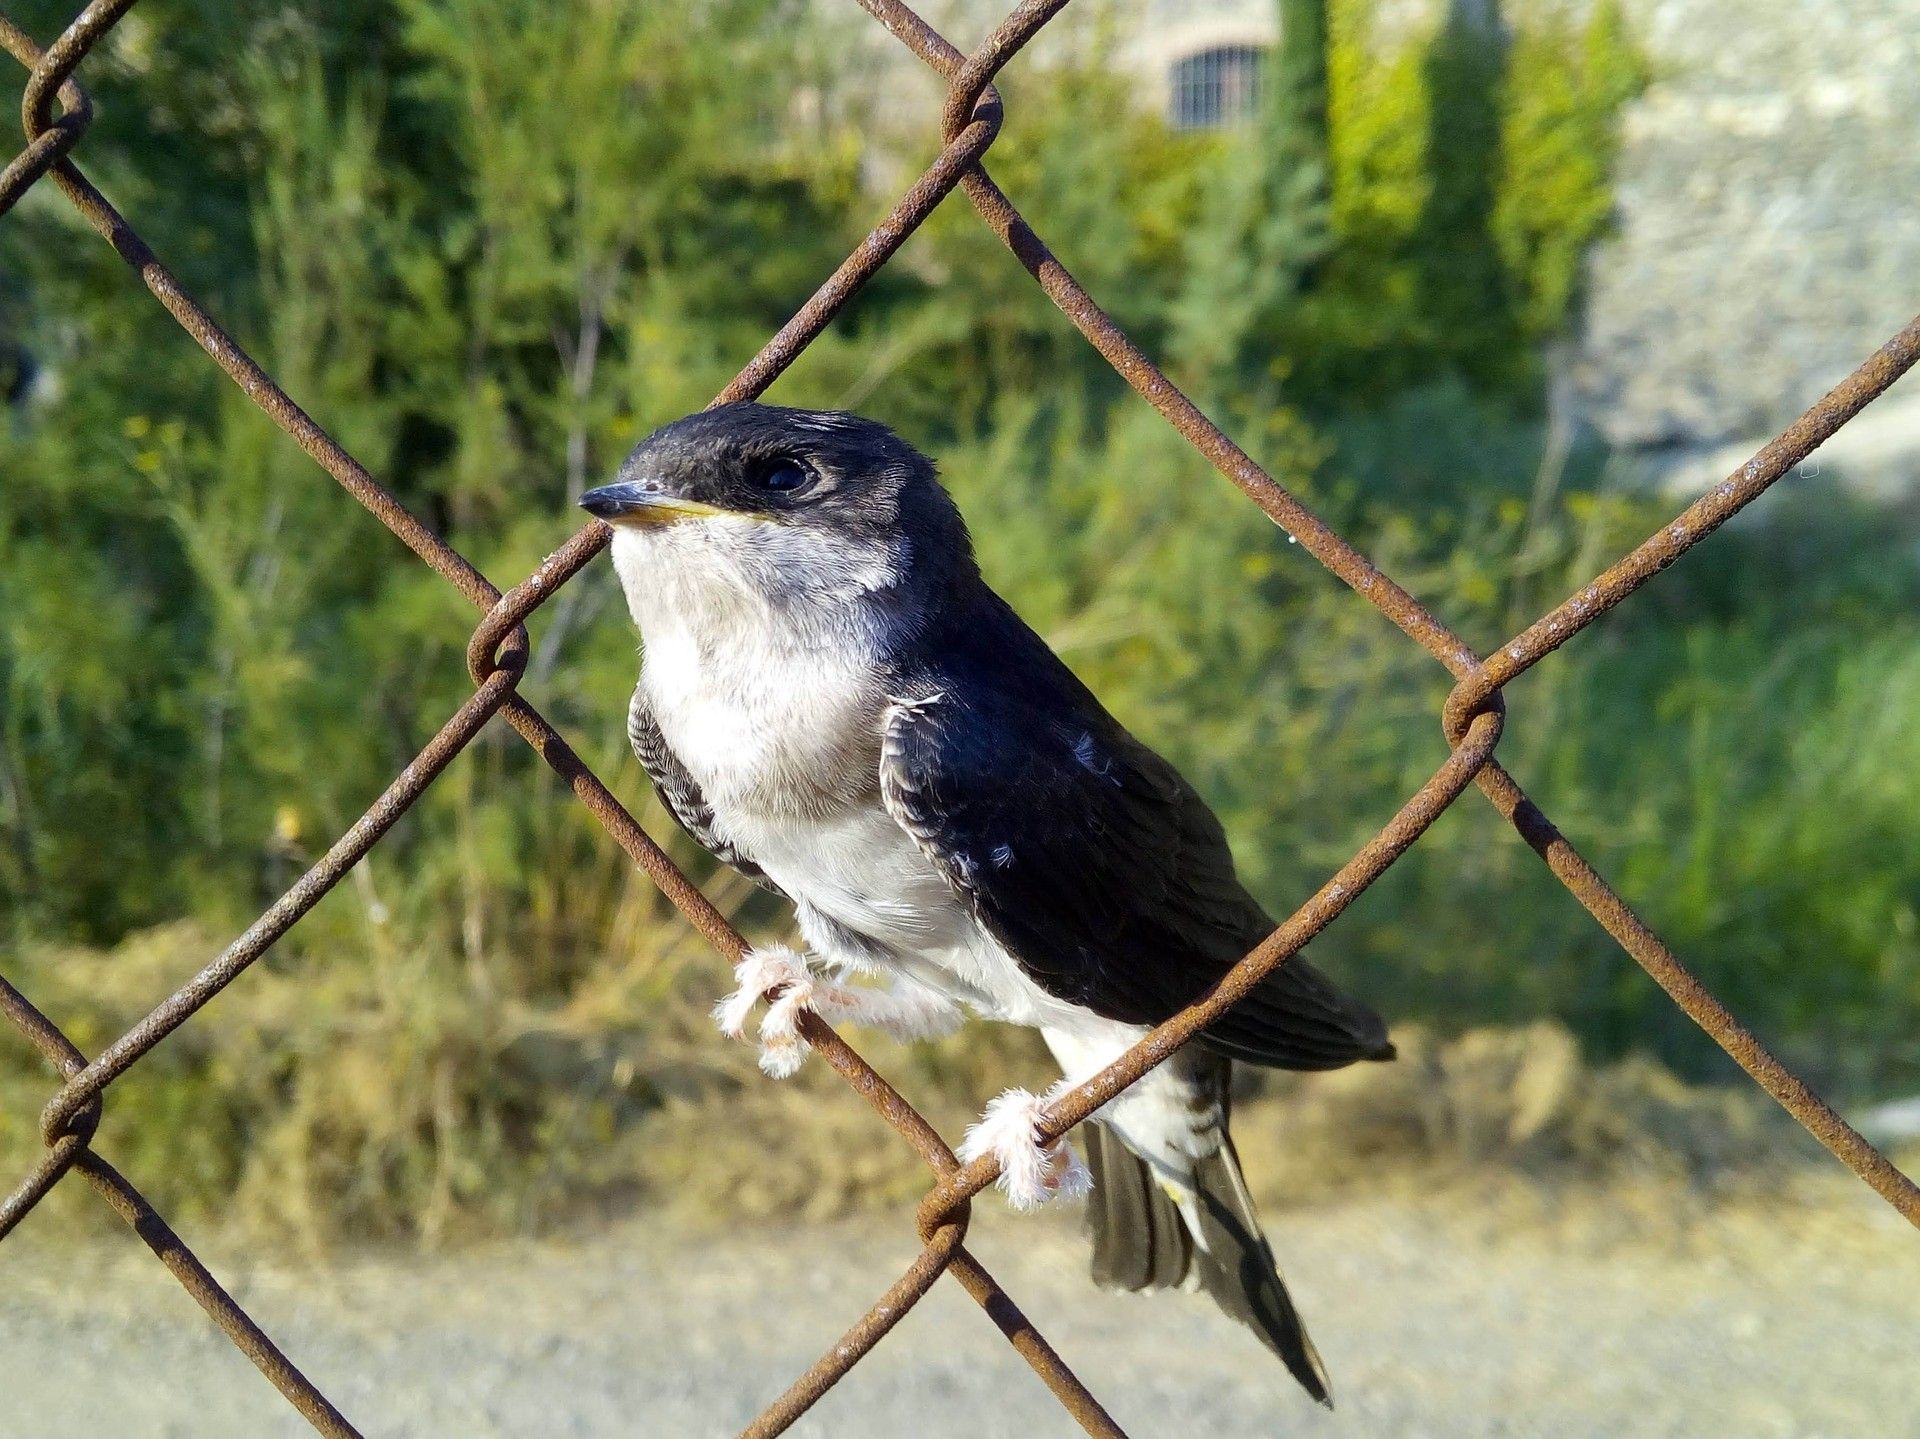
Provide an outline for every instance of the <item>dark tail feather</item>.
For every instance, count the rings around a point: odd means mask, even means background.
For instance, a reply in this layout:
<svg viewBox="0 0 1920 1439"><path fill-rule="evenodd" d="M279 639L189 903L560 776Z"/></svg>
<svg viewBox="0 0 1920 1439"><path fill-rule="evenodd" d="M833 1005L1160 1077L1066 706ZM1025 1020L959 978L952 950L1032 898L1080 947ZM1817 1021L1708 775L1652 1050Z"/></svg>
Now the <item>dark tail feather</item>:
<svg viewBox="0 0 1920 1439"><path fill-rule="evenodd" d="M1098 1285L1135 1293L1179 1286L1189 1274L1193 1241L1169 1194L1154 1177L1147 1164L1131 1152L1111 1129L1097 1121L1081 1127L1094 1186L1088 1200L1089 1225L1093 1242L1092 1275Z"/></svg>
<svg viewBox="0 0 1920 1439"><path fill-rule="evenodd" d="M1094 1187L1088 1210L1093 1242L1093 1278L1103 1286L1133 1291L1162 1289L1193 1279L1230 1316L1250 1327L1314 1398L1331 1409L1330 1380L1282 1281L1256 1216L1230 1140L1196 1167L1196 1208L1204 1249L1189 1233L1178 1206L1148 1166L1105 1125L1095 1121L1082 1126Z"/></svg>
<svg viewBox="0 0 1920 1439"><path fill-rule="evenodd" d="M1331 1385L1326 1369L1289 1296L1253 1208L1231 1140L1223 1137L1222 1149L1196 1165L1201 1232L1206 1244L1205 1252L1195 1249L1196 1268L1202 1286L1225 1312L1251 1327L1313 1397L1331 1409Z"/></svg>

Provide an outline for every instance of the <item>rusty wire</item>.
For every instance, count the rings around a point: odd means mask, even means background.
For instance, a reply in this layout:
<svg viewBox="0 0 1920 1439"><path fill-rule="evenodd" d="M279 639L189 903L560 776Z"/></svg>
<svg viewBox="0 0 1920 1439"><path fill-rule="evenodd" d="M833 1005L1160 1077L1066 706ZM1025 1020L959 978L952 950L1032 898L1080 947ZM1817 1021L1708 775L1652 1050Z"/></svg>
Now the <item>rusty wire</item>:
<svg viewBox="0 0 1920 1439"><path fill-rule="evenodd" d="M1449 757L1369 842L1208 993L1053 1105L1048 1136L1062 1135L1210 1024L1329 923L1405 852L1470 785L1478 788L1571 893L1699 1026L1800 1123L1909 1221L1920 1227L1920 1190L1747 1031L1580 855L1493 756L1506 720L1500 689L1650 581L1774 483L1920 360L1920 318L1909 324L1750 461L1599 577L1483 658L1264 471L1175 386L1091 298L987 174L981 162L1001 130L1004 109L991 81L1069 0L1024 0L970 56L955 49L901 0L858 2L947 84L939 154L876 227L714 401L721 404L762 394L956 187L1070 321L1140 396L1310 554L1435 658L1456 680L1440 715ZM225 952L90 1060L17 989L0 977L0 1010L63 1078L41 1117L45 1154L0 1206L1 1240L70 1172L78 1172L141 1237L217 1324L320 1434L359 1433L257 1326L130 1183L91 1148L108 1087L248 968L354 866L497 713L535 749L707 940L733 960L745 942L518 689L529 653L524 621L607 545L607 527L592 521L504 595L402 505L221 329L70 159L94 112L73 71L137 0L93 0L44 51L1 15L0 42L29 72L21 109L27 145L0 170L0 216L47 176L246 395L417 556L484 612L467 649L474 692L358 821ZM1124 1433L964 1244L972 1198L998 1176L990 1156L962 1166L940 1134L827 1024L803 1015L804 1038L923 1158L935 1179L918 1212L922 1252L888 1292L743 1432L758 1439L783 1432L856 1364L944 1274L956 1278L1089 1435Z"/></svg>

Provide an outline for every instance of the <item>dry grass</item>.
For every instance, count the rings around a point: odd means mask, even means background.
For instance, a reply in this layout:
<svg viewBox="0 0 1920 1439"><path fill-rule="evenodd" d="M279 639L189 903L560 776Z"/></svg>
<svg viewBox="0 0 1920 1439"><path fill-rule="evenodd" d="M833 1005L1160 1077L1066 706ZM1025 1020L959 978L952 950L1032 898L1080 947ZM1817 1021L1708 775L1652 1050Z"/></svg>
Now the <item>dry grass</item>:
<svg viewBox="0 0 1920 1439"><path fill-rule="evenodd" d="M375 962L344 961L309 949L267 961L112 1088L100 1145L169 1211L314 1248L342 1236L444 1241L569 1224L642 1208L688 1220L741 1216L830 1217L920 1194L927 1178L914 1153L817 1061L787 1085L762 1079L747 1048L718 1040L704 1011L725 980L717 960L663 925L653 964L603 966L565 997L542 1003L504 991L486 973L394 949ZM1564 1027L1547 1023L1447 1037L1402 1025L1399 1062L1318 1076L1248 1075L1234 1127L1251 1179L1268 1205L1309 1205L1347 1194L1457 1189L1550 1210L1568 1186L1602 1180L1624 1193L1638 1186L1662 1206L1732 1190L1786 1193L1818 1151L1763 1098L1746 1087L1693 1088L1647 1059L1591 1065ZM142 934L109 952L46 948L16 957L36 996L85 1049L107 1042L214 951L210 937L189 925ZM950 1136L1001 1086L1045 1084L1051 1066L1033 1035L977 1024L949 1041L906 1049L863 1034L862 1049ZM35 1120L51 1078L17 1041L0 1046L0 1175L22 1173L37 1151ZM98 1222L102 1209L66 1196L35 1224Z"/></svg>
<svg viewBox="0 0 1920 1439"><path fill-rule="evenodd" d="M1436 1173L1501 1169L1547 1178L1636 1177L1707 1187L1734 1180L1745 1184L1782 1160L1816 1153L1788 1118L1750 1088L1689 1086L1656 1062L1639 1057L1599 1066L1586 1061L1576 1039L1558 1023L1543 1022L1516 1029L1479 1029L1448 1040L1413 1026L1395 1032L1401 1059L1320 1076L1274 1076L1258 1087L1260 1096L1235 1126L1250 1164L1272 1152L1283 1193L1305 1195L1367 1179L1382 1169L1416 1167Z"/></svg>
<svg viewBox="0 0 1920 1439"><path fill-rule="evenodd" d="M1591 1065L1564 1026L1543 1022L1520 1029L1477 1030L1449 1039L1412 1025L1397 1029L1401 1060L1323 1075L1247 1074L1233 1122L1238 1145L1258 1197L1271 1208L1316 1204L1352 1195L1459 1193L1467 1205L1532 1208L1549 1220L1571 1189L1604 1186L1618 1200L1610 1211L1581 1206L1588 1229L1640 1225L1655 1208L1666 1216L1703 1209L1730 1197L1783 1200L1830 1165L1812 1141L1760 1094L1744 1086L1690 1086L1650 1059ZM917 1158L831 1076L815 1066L787 1087L757 1081L670 1104L647 1119L644 1132L656 1164L654 1195L681 1215L827 1216L925 1191L926 1175ZM953 1040L907 1052L863 1037L863 1049L951 1136L999 1086L1045 1080L1048 1062L1029 1036L978 1026Z"/></svg>

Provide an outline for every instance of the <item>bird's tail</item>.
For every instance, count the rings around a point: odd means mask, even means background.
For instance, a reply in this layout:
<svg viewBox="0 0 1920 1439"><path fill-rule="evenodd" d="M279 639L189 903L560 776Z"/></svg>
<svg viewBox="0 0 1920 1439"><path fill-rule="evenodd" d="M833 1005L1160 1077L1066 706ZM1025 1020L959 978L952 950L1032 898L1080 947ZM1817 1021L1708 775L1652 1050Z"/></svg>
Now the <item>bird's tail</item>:
<svg viewBox="0 0 1920 1439"><path fill-rule="evenodd" d="M1194 1164L1190 1179L1169 1180L1132 1151L1109 1126L1093 1120L1082 1127L1094 1184L1089 1206L1094 1280L1106 1287L1138 1291L1180 1286L1204 1290L1230 1316L1249 1326L1316 1400L1332 1408L1327 1372L1280 1277L1256 1215L1231 1140L1223 1135L1219 1150Z"/></svg>

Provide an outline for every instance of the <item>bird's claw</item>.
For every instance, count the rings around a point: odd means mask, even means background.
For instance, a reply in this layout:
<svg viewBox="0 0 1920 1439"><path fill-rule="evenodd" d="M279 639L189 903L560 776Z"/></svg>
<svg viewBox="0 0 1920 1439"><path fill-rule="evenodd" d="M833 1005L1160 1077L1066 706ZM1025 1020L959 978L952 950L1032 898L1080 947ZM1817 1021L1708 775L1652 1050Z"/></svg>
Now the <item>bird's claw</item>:
<svg viewBox="0 0 1920 1439"><path fill-rule="evenodd" d="M772 1078L786 1078L797 1072L805 1053L798 1027L800 1012L816 1008L822 986L801 955L783 944L750 949L735 966L736 989L717 1004L712 1015L724 1036L743 1039L753 1007L764 999L771 1001L760 1025L760 1068Z"/></svg>
<svg viewBox="0 0 1920 1439"><path fill-rule="evenodd" d="M799 1029L799 1016L806 1011L828 1020L845 1020L883 1030L904 1042L948 1033L960 1017L957 1009L940 996L905 983L888 990L853 987L832 983L815 973L801 954L784 945L750 949L734 968L737 988L717 1005L712 1013L723 1035L742 1039L753 1008L761 999L771 999L759 1028L761 1070L773 1078L790 1078L803 1063L806 1051Z"/></svg>
<svg viewBox="0 0 1920 1439"><path fill-rule="evenodd" d="M964 1163L990 1153L1000 1162L1000 1173L995 1183L1016 1210L1032 1210L1056 1198L1081 1198L1092 1191L1091 1175L1064 1137L1044 1144L1041 1127L1049 1104L1070 1085L1063 1083L1042 1097L1021 1089L1010 1089L989 1102L979 1120L968 1129L956 1154Z"/></svg>

